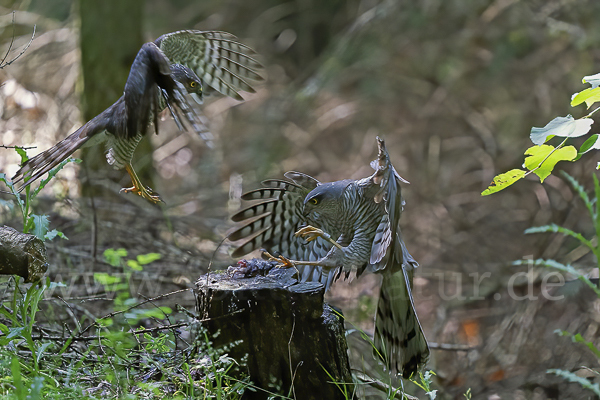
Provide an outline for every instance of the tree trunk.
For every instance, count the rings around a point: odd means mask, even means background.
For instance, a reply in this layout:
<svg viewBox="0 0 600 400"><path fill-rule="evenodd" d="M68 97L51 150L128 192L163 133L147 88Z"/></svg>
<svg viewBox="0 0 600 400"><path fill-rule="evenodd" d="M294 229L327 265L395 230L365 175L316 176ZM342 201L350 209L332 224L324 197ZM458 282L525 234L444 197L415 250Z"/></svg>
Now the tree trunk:
<svg viewBox="0 0 600 400"><path fill-rule="evenodd" d="M84 119L88 121L111 105L121 97L133 61L143 43L142 29L144 1L134 0L105 0L101 1L79 0L79 7L81 22L81 37L80 41L84 89L82 97ZM118 181L124 179L126 187L131 185L123 171L116 172L106 163L105 148L94 147L87 149L83 149L82 158L86 170L92 175L97 171L102 171L94 175L110 177ZM101 194L105 189L95 191L87 180L82 179L82 193L87 196ZM148 168L141 168L136 171L145 185L154 186ZM144 138L138 146L137 154L151 154L151 146L148 138ZM144 161L151 164L153 158L149 157Z"/></svg>
<svg viewBox="0 0 600 400"><path fill-rule="evenodd" d="M238 340L242 342L231 347L228 354L239 362L247 355L246 366L253 384L265 390L246 391L244 399L267 399L270 393L277 393L299 399L346 399L352 397L352 386L343 321L323 300L324 288L319 282L300 283L293 277L295 269L274 268L265 276L237 279L226 273L211 273L200 278L196 284L196 293L199 314L210 336L219 333L212 341L214 346L230 345ZM342 390L347 390L348 396L343 395Z"/></svg>

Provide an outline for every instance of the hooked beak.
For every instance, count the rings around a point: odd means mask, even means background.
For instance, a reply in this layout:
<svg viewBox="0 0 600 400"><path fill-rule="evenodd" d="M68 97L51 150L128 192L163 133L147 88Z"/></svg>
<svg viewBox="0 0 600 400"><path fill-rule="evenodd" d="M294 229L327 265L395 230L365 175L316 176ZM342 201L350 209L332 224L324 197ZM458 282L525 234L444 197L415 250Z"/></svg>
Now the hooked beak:
<svg viewBox="0 0 600 400"><path fill-rule="evenodd" d="M311 210L311 207L306 205L305 203L302 210L302 214L306 221L312 221L316 223L319 219L319 213L316 211Z"/></svg>
<svg viewBox="0 0 600 400"><path fill-rule="evenodd" d="M302 209L302 215L305 217L307 217L310 213L309 209L308 211L306 205L304 205Z"/></svg>

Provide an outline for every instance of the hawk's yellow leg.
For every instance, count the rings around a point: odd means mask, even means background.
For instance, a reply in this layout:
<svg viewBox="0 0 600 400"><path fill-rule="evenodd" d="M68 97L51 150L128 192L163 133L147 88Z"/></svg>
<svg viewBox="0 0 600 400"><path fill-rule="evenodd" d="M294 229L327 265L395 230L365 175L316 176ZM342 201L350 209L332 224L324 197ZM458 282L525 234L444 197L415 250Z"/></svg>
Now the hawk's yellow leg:
<svg viewBox="0 0 600 400"><path fill-rule="evenodd" d="M162 201L158 193L149 187L144 186L135 172L131 164L127 163L124 167L130 176L133 184L133 186L129 188L123 188L119 191L122 192L127 193L131 192L135 193L148 200L154 203L158 203Z"/></svg>

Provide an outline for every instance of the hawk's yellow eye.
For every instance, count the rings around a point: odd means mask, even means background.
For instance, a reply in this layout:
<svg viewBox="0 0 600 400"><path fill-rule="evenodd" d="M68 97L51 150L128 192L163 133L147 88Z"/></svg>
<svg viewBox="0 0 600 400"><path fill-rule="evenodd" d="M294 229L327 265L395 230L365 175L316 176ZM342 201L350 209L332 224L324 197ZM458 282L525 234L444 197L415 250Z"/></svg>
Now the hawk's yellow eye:
<svg viewBox="0 0 600 400"><path fill-rule="evenodd" d="M318 204L318 200L317 198L313 198L309 200L309 204L310 202L312 205L316 205Z"/></svg>
<svg viewBox="0 0 600 400"><path fill-rule="evenodd" d="M190 87L192 88L195 88L197 84L195 81L193 81L190 83Z"/></svg>

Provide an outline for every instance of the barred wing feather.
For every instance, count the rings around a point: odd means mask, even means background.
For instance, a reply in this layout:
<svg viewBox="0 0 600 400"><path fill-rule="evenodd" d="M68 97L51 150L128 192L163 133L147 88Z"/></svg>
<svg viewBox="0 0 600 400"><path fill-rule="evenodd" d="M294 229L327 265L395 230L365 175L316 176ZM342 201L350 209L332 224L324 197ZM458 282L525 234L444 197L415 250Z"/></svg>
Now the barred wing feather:
<svg viewBox="0 0 600 400"><path fill-rule="evenodd" d="M262 68L261 64L249 55L255 53L251 48L239 42L235 36L226 32L210 31L183 30L163 35L154 41L173 63L184 64L193 70L202 79L203 83L223 94L239 100L243 100L238 91L256 92L247 80L262 81L263 77L256 72Z"/></svg>

